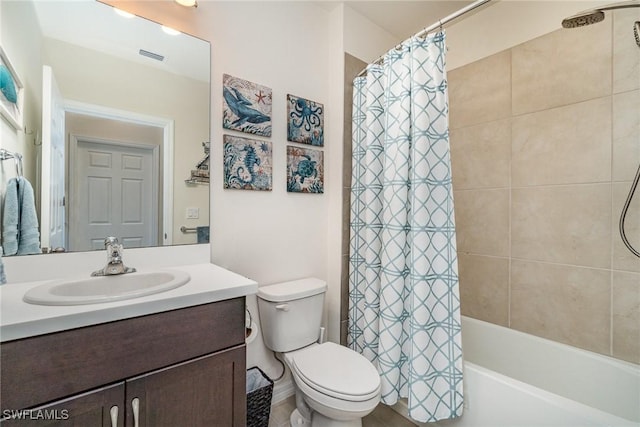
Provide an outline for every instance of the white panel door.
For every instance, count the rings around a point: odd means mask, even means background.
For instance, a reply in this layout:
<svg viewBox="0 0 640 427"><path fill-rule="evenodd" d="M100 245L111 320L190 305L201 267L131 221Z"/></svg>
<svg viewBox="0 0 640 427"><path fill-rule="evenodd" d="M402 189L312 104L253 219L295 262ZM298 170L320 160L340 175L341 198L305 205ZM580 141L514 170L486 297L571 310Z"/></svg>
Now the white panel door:
<svg viewBox="0 0 640 427"><path fill-rule="evenodd" d="M66 248L65 223L65 116L63 105L63 100L58 89L51 67L43 66L43 109L42 113L43 125L41 179L41 246L52 248Z"/></svg>
<svg viewBox="0 0 640 427"><path fill-rule="evenodd" d="M71 251L100 250L104 248L104 237L113 236L118 238L125 248L152 246L157 245L158 225L156 210L158 201L157 186L154 182L155 158L153 147L130 146L119 143L97 142L88 140L78 139L75 151L75 172L71 183L70 202L72 216L70 226L70 247Z"/></svg>

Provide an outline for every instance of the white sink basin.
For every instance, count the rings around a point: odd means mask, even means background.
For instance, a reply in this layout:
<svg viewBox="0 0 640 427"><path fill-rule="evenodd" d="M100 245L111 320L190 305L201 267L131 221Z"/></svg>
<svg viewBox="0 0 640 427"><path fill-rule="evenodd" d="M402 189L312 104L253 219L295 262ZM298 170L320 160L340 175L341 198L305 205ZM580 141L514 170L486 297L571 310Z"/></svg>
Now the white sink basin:
<svg viewBox="0 0 640 427"><path fill-rule="evenodd" d="M72 280L59 280L48 282L33 288L26 292L23 298L26 303L42 305L78 305L102 303L130 299L167 291L182 286L190 280L190 275L186 272L175 270L164 270L151 272L140 272L109 276L92 277Z"/></svg>

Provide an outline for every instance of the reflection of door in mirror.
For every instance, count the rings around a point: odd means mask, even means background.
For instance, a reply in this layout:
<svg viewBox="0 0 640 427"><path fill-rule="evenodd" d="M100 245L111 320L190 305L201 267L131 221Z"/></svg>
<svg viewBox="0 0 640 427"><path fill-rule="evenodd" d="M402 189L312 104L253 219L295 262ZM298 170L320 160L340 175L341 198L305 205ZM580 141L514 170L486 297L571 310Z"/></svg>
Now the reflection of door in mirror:
<svg viewBox="0 0 640 427"><path fill-rule="evenodd" d="M105 233L111 233L120 237L120 241L126 248L156 245L158 229L152 206L157 204L157 187L154 183L153 173L157 173L158 155L157 151L158 145L142 146L130 144L121 144L114 141L97 142L86 139L77 139L77 148L75 152L76 176L70 179L71 190L69 193L71 212L77 212L78 221L71 221L69 230L70 242L70 249L74 251L103 249Z"/></svg>
<svg viewBox="0 0 640 427"><path fill-rule="evenodd" d="M42 110L43 118L43 131L41 169L41 247L54 249L67 248L65 230L65 113L63 107L63 100L51 67L43 66L43 106Z"/></svg>
<svg viewBox="0 0 640 427"><path fill-rule="evenodd" d="M71 251L97 250L102 249L105 234L117 236L126 248L154 246L162 239L162 217L168 215L163 208L161 158L163 154L163 128L79 114L68 113L66 122L69 135L69 187L68 191L69 221L69 246Z"/></svg>

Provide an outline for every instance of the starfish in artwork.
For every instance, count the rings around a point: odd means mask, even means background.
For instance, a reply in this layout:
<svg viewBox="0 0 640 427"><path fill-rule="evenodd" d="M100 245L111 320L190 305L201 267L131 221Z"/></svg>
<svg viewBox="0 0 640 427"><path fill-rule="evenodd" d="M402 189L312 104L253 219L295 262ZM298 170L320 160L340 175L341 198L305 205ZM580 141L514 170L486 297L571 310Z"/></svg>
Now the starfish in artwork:
<svg viewBox="0 0 640 427"><path fill-rule="evenodd" d="M257 103L261 103L259 102L265 103L264 100L264 99L266 96L262 91L258 91L260 92L256 94L255 95L257 99Z"/></svg>

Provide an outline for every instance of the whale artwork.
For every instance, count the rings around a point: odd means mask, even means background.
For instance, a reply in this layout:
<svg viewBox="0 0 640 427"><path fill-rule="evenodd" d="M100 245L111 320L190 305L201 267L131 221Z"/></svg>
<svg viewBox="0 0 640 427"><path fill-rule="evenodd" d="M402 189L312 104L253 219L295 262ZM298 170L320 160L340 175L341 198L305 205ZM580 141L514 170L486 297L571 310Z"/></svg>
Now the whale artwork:
<svg viewBox="0 0 640 427"><path fill-rule="evenodd" d="M223 128L267 137L271 137L272 127L271 119L272 103L272 89L248 81L225 74L223 76Z"/></svg>

